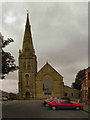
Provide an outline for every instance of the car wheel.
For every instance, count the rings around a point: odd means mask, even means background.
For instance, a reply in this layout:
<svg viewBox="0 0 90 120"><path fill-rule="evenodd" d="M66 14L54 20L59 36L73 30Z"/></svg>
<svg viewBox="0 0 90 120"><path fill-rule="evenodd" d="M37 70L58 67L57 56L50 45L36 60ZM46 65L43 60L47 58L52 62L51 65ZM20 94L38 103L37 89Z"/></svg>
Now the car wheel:
<svg viewBox="0 0 90 120"><path fill-rule="evenodd" d="M56 107L54 106L51 107L52 110L56 110Z"/></svg>
<svg viewBox="0 0 90 120"><path fill-rule="evenodd" d="M74 109L78 110L82 109L78 106Z"/></svg>
<svg viewBox="0 0 90 120"><path fill-rule="evenodd" d="M42 104L45 106L46 106L46 103Z"/></svg>
<svg viewBox="0 0 90 120"><path fill-rule="evenodd" d="M48 104L45 104L45 107L48 107Z"/></svg>

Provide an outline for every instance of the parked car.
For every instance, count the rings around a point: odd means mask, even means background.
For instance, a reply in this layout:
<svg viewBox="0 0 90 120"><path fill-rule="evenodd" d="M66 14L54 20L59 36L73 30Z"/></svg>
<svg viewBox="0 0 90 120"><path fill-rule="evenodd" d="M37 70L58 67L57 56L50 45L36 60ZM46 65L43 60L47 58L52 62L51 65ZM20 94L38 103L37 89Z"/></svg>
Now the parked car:
<svg viewBox="0 0 90 120"><path fill-rule="evenodd" d="M50 98L45 100L44 99L43 104L44 106L48 106L48 103L52 102L54 99L55 98Z"/></svg>
<svg viewBox="0 0 90 120"><path fill-rule="evenodd" d="M8 101L8 98L6 97L2 97L2 101Z"/></svg>
<svg viewBox="0 0 90 120"><path fill-rule="evenodd" d="M53 110L60 109L74 109L78 110L83 109L83 105L79 103L74 103L68 100L57 99L55 100L51 101L53 102L48 103L48 107Z"/></svg>
<svg viewBox="0 0 90 120"><path fill-rule="evenodd" d="M43 105L46 106L48 106L48 102L49 103L56 99L66 99L69 100L67 99L71 100L68 98L61 97L63 98L59 97L52 97L54 98L49 98L43 101Z"/></svg>
<svg viewBox="0 0 90 120"><path fill-rule="evenodd" d="M62 97L61 99L70 101L72 100L68 97Z"/></svg>
<svg viewBox="0 0 90 120"><path fill-rule="evenodd" d="M50 98L43 101L43 105L46 106L48 106L48 102L49 103L56 99L60 99L67 100L71 101L70 98L66 97L53 97L55 98Z"/></svg>

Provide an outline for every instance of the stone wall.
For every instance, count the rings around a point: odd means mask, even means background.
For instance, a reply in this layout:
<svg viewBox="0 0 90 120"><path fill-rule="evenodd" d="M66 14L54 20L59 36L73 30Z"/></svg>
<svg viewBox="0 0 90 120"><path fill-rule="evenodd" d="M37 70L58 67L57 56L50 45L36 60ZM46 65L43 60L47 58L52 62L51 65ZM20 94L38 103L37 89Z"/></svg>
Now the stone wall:
<svg viewBox="0 0 90 120"><path fill-rule="evenodd" d="M77 98L78 100L79 96L79 90L74 89L68 86L64 86L64 96L68 96L66 97L73 98ZM68 95L66 95L66 94L67 94Z"/></svg>
<svg viewBox="0 0 90 120"><path fill-rule="evenodd" d="M52 66L51 67L48 63L37 73L36 80L36 97L45 98L55 97L59 97L59 96L63 97L63 83L64 85L63 81L63 77L56 71L55 71L54 67L53 69ZM49 78L50 81L51 79L53 82L52 81L53 85L52 84L53 88L54 89L48 90L43 90L43 80L47 79L46 80ZM46 77L47 75L48 77L48 78Z"/></svg>

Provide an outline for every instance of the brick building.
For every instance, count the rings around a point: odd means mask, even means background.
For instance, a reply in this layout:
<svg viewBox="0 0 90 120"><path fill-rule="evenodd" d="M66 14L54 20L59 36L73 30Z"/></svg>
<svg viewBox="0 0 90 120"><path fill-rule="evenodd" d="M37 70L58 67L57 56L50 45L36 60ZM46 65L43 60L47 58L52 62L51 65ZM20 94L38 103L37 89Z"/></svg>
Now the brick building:
<svg viewBox="0 0 90 120"><path fill-rule="evenodd" d="M81 85L82 93L82 100L88 103L89 105L90 103L90 67L88 67L85 72L85 76L83 80L82 87Z"/></svg>

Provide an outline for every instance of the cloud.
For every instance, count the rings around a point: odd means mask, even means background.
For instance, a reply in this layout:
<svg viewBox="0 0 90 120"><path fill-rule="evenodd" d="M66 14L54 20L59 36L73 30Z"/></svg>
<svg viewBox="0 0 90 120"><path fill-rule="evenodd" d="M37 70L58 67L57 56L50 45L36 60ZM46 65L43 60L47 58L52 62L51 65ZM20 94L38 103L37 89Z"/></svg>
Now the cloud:
<svg viewBox="0 0 90 120"><path fill-rule="evenodd" d="M14 93L18 93L18 84L17 80L9 79L5 80L2 80L4 81L0 80L0 84L2 84L2 86L0 86L0 89L4 91L6 91L10 93L10 92Z"/></svg>

